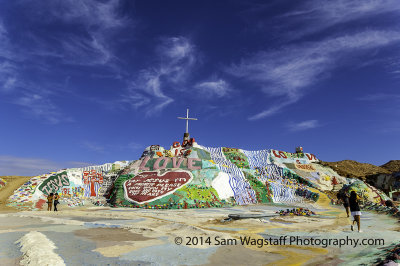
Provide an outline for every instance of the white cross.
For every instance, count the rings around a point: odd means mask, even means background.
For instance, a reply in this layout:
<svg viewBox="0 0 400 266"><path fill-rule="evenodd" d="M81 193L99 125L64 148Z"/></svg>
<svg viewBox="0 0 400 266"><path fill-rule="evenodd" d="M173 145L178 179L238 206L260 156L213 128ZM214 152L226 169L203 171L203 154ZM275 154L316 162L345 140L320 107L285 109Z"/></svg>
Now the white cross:
<svg viewBox="0 0 400 266"><path fill-rule="evenodd" d="M178 117L178 119L181 119L186 120L186 133L188 133L188 120L197 120L197 118L189 118L189 109L187 109L187 114L186 118L184 117Z"/></svg>

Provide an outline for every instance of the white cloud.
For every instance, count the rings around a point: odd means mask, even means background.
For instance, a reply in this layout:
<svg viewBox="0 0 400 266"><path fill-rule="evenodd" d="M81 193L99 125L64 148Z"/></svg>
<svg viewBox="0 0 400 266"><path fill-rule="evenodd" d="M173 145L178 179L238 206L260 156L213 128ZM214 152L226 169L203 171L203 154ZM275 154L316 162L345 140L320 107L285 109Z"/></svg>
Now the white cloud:
<svg viewBox="0 0 400 266"><path fill-rule="evenodd" d="M172 83L176 86L177 85L176 89L180 90L179 86L187 80L193 67L197 60L195 47L188 38L181 36L177 37L163 38L160 45L156 48L159 54L160 66L156 72L168 81Z"/></svg>
<svg viewBox="0 0 400 266"><path fill-rule="evenodd" d="M358 20L367 19L376 19L376 17L385 15L387 18L392 14L394 18L398 17L400 10L400 2L397 0L341 0L326 1L321 5L321 1L315 0L305 1L294 11L291 11L279 17L284 19L286 23L288 17L290 17L289 28L293 28L286 34L292 38L297 38L327 29L335 25L347 23Z"/></svg>
<svg viewBox="0 0 400 266"><path fill-rule="evenodd" d="M106 41L103 36L97 36L93 33L90 37L86 37L66 35L59 39L58 40L60 47L59 51L63 52L59 55L65 63L76 65L84 65L91 66L100 65L102 66L108 63L111 59L115 58L112 52L106 45Z"/></svg>
<svg viewBox="0 0 400 266"><path fill-rule="evenodd" d="M0 64L0 91L7 93L11 91L16 87L17 83L16 77L17 75L16 68L15 64L6 61L1 63Z"/></svg>
<svg viewBox="0 0 400 266"><path fill-rule="evenodd" d="M283 108L293 102L291 101L287 101L285 102L279 103L274 105L263 111L248 118L250 120L256 120L271 116L272 116L280 112L282 109Z"/></svg>
<svg viewBox="0 0 400 266"><path fill-rule="evenodd" d="M221 79L214 79L206 81L205 81L198 83L194 86L203 96L208 97L214 97L212 96L220 97L224 97L229 96L229 93L233 91L232 90L229 85L225 80Z"/></svg>
<svg viewBox="0 0 400 266"><path fill-rule="evenodd" d="M79 22L89 28L91 27L95 28L110 29L118 27L126 23L126 18L119 16L118 10L121 0L115 0L101 1L91 0L76 1L74 0L50 0L48 1L43 1L44 6L54 18L60 19L68 23L75 23Z"/></svg>
<svg viewBox="0 0 400 266"><path fill-rule="evenodd" d="M178 61L183 60L193 62L194 60L193 54L194 50L194 46L191 44L187 38L181 36L179 37L174 37L166 38L162 39L162 43L158 47L157 49L160 54L165 57L166 60L172 60L172 64L176 64Z"/></svg>
<svg viewBox="0 0 400 266"><path fill-rule="evenodd" d="M14 77L8 77L5 83L4 84L4 89L7 90L7 91L12 89L16 83L16 78Z"/></svg>
<svg viewBox="0 0 400 266"><path fill-rule="evenodd" d="M74 31L60 31L50 36L39 31L32 35L29 31L24 34L26 38L25 42L29 42L30 45L21 49L18 47L14 48L10 41L4 42L4 37L7 32L3 23L0 23L0 43L7 43L5 49L0 49L0 55L6 51L14 61L17 56L19 60L32 61L31 63L36 64L46 58L53 58L61 59L64 63L71 64L91 66L102 65L100 66L114 67L110 62L116 58L110 45L113 35L119 30L127 28L132 19L128 19L119 12L120 4L120 0L99 1L93 0L74 1L70 0L45 0L40 2L28 0L29 1L23 1L24 7L31 10L27 19L34 25L42 23L45 24L62 23L66 26L74 28ZM18 48L18 52L12 51Z"/></svg>
<svg viewBox="0 0 400 266"><path fill-rule="evenodd" d="M50 172L55 171L66 168L73 167L80 167L87 166L87 163L79 162L66 162L60 163L45 159L37 158L30 158L18 157L7 155L0 155L0 171L1 175L10 175L31 176L43 174Z"/></svg>
<svg viewBox="0 0 400 266"><path fill-rule="evenodd" d="M24 107L30 111L26 111L26 114L31 117L44 119L45 122L52 124L57 124L62 121L67 121L71 122L71 119L61 115L58 110L58 109L49 98L44 95L33 93L26 92L20 97L15 100L14 103L23 107Z"/></svg>
<svg viewBox="0 0 400 266"><path fill-rule="evenodd" d="M184 86L190 76L193 67L196 60L196 52L194 47L188 39L184 37L172 37L162 39L161 43L156 49L158 57L156 65L140 71L135 81L130 84L127 95L123 95L121 102L126 103L135 108L140 108L144 111L146 115L152 115L159 112L175 100L165 94L165 90L181 90Z"/></svg>
<svg viewBox="0 0 400 266"><path fill-rule="evenodd" d="M317 120L307 120L305 121L304 121L296 123L289 123L287 126L290 131L302 131L311 129L316 128L321 126Z"/></svg>
<svg viewBox="0 0 400 266"><path fill-rule="evenodd" d="M44 24L64 24L64 29L73 28L74 30L58 31L50 35L37 30L33 35L30 30L23 32L24 42L30 45L21 47L18 41L14 41L14 32L6 29L11 26L0 20L0 92L9 98L8 101L23 107L22 111L32 117L38 118L45 122L54 124L64 121L72 121L64 116L52 98L60 84L39 83L54 72L53 62L65 64L82 65L90 67L105 67L117 75L124 71L116 66L115 62L118 61L110 44L113 36L119 30L126 29L131 20L120 14L120 0L114 0L103 1L89 0L76 1L68 0L53 0L35 1L27 0L16 4L16 7L28 10L26 18L27 22L31 24L31 28L40 28ZM32 79L25 74L29 68L43 73Z"/></svg>
<svg viewBox="0 0 400 266"><path fill-rule="evenodd" d="M321 41L309 42L294 46L293 45L284 47L278 50L261 51L250 57L244 59L238 64L230 66L226 71L233 75L252 82L261 87L264 93L272 97L279 97L284 98L278 104L274 104L265 110L251 117L252 120L260 119L279 112L283 107L298 101L316 82L328 76L331 70L339 66L346 65L348 59L356 57L371 49L385 47L400 42L400 32L394 31L376 31L368 30L355 34L328 38Z"/></svg>
<svg viewBox="0 0 400 266"><path fill-rule="evenodd" d="M111 46L112 40L114 33L122 29L127 28L131 20L121 14L120 10L121 0L98 1L94 0L72 1L74 0L50 0L46 1L42 1L38 4L36 1L28 1L36 12L36 16L32 16L33 22L44 17L47 23L63 23L66 25L76 27L77 31L73 31L60 32L54 35L49 40L48 36L34 35L29 36L35 45L31 51L32 54L44 57L48 56L61 58L65 63L79 65L94 66L98 65L112 68L113 66L110 62L117 59Z"/></svg>

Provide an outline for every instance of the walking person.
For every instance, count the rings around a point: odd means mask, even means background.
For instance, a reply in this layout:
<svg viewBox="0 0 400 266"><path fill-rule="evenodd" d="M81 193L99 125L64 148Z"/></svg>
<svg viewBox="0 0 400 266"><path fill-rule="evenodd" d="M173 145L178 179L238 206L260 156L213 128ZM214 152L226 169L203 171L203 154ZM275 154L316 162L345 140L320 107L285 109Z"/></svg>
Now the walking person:
<svg viewBox="0 0 400 266"><path fill-rule="evenodd" d="M53 193L50 193L47 197L47 199L48 209L46 210L50 211L52 210L53 198Z"/></svg>
<svg viewBox="0 0 400 266"><path fill-rule="evenodd" d="M59 197L58 193L55 193L54 198L54 211L58 211L57 206L59 204L59 200L60 196Z"/></svg>
<svg viewBox="0 0 400 266"><path fill-rule="evenodd" d="M355 191L351 191L349 202L351 214L352 215L354 219L351 226L351 230L354 231L354 224L356 221L358 228L358 232L362 232L360 228L360 219L361 213L358 201L359 201L359 198L356 192Z"/></svg>
<svg viewBox="0 0 400 266"><path fill-rule="evenodd" d="M339 195L338 193L338 199L341 200L344 207L346 211L347 217L350 217L350 206L349 199L348 195L344 193L340 193Z"/></svg>

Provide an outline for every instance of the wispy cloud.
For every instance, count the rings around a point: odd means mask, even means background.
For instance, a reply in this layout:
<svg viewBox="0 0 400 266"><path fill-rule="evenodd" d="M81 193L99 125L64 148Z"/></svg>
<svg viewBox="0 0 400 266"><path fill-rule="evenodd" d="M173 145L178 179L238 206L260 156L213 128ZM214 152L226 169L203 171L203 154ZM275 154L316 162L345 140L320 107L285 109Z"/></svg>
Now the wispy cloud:
<svg viewBox="0 0 400 266"><path fill-rule="evenodd" d="M400 100L400 95L396 94L378 93L374 94L369 94L359 97L358 100L365 101L376 101L393 100Z"/></svg>
<svg viewBox="0 0 400 266"><path fill-rule="evenodd" d="M47 123L56 124L63 120L67 121L66 117L61 115L58 110L58 109L50 99L48 94L44 88L40 88L32 84L21 76L19 72L19 65L23 62L27 60L21 53L17 53L12 46L7 31L6 31L2 21L0 21L0 51L2 51L0 55L0 93L2 93L4 98L6 97L11 98L10 102L23 107L22 109L28 116L41 119Z"/></svg>
<svg viewBox="0 0 400 266"><path fill-rule="evenodd" d="M134 151L139 150L144 148L143 145L136 142L131 142L129 143L128 143L126 147L129 149Z"/></svg>
<svg viewBox="0 0 400 266"><path fill-rule="evenodd" d="M120 16L118 11L120 6L120 0L110 0L104 1L86 0L82 1L66 0L47 0L35 4L42 8L46 8L46 12L50 13L54 17L52 18L60 19L68 23L77 23L84 24L87 28L102 29L110 29L122 26L126 22L127 18Z"/></svg>
<svg viewBox="0 0 400 266"><path fill-rule="evenodd" d="M118 59L111 46L114 35L123 29L131 27L131 20L126 18L121 12L121 1L117 0L100 1L92 0L77 1L68 0L42 1L38 2L29 0L25 0L11 5L17 9L29 10L24 18L25 23L17 26L17 30L10 31L12 20L0 20L0 92L9 102L21 106L23 113L51 124L73 121L70 117L63 115L60 107L55 104L54 95L58 96L62 93L72 93L61 89L63 81L58 84L54 79L56 73L66 65L78 65L93 68L87 72L95 71L96 67L102 67L115 76L119 76L124 70L117 66ZM56 25L65 29L51 34L47 31L40 30L50 25ZM29 30L23 25L31 24ZM27 75L28 71L37 74ZM19 37L16 32L23 32ZM66 75L63 69L62 75Z"/></svg>
<svg viewBox="0 0 400 266"><path fill-rule="evenodd" d="M0 155L0 175L11 175L32 176L36 175L45 174L49 172L55 171L66 168L75 167L81 167L89 165L89 164L81 162L55 162L47 159L37 158L29 158L19 157L7 155Z"/></svg>
<svg viewBox="0 0 400 266"><path fill-rule="evenodd" d="M135 141L131 141L133 142L129 142L122 144L115 144L107 146L110 149L116 149L120 151L124 151L137 152L142 150L145 148L144 145L141 144Z"/></svg>
<svg viewBox="0 0 400 266"><path fill-rule="evenodd" d="M230 66L226 71L231 74L257 84L265 94L271 97L280 97L281 100L267 109L249 118L251 120L260 119L274 114L278 112L284 107L298 101L304 94L308 92L313 85L322 79L327 77L333 69L347 64L350 58L355 58L374 48L382 48L400 42L400 32L394 31L378 31L368 30L350 35L332 37L319 41L305 43L295 46L289 45L277 50L262 51L257 53L253 56L245 58L238 64Z"/></svg>
<svg viewBox="0 0 400 266"><path fill-rule="evenodd" d="M338 0L328 1L322 5L320 1L316 0L312 0L308 1L304 1L299 5L297 7L295 11L289 11L277 18L286 21L286 30L288 38L297 38L325 30L339 24L343 24L355 21L361 21L364 19L372 20L378 17L382 18L383 14L387 18L399 16L400 10L400 2L396 0L388 0L384 1L380 0ZM287 24L287 18L290 18L290 22Z"/></svg>
<svg viewBox="0 0 400 266"><path fill-rule="evenodd" d="M33 93L28 93L23 95L13 102L18 105L26 108L26 112L27 116L29 116L40 119L44 119L44 121L50 124L58 124L61 120L65 121L72 122L72 118L67 117L62 115L58 110L58 109L49 98L44 95L41 95Z"/></svg>
<svg viewBox="0 0 400 266"><path fill-rule="evenodd" d="M91 151L99 153L104 153L106 149L107 148L103 145L99 144L89 141L84 141L82 144L85 148Z"/></svg>
<svg viewBox="0 0 400 266"><path fill-rule="evenodd" d="M133 107L142 109L146 115L153 115L157 113L174 101L171 97L166 95L165 91L182 90L190 75L195 62L197 60L195 48L187 38L181 36L162 39L161 44L156 48L157 60L156 65L140 71L136 79L132 82L128 88L128 94L123 96L122 102L129 104Z"/></svg>
<svg viewBox="0 0 400 266"><path fill-rule="evenodd" d="M295 123L293 122L288 124L287 127L290 131L302 131L311 129L315 128L320 127L320 122L319 124L318 120L308 120L304 121Z"/></svg>
<svg viewBox="0 0 400 266"><path fill-rule="evenodd" d="M212 78L211 80L203 81L196 84L195 84L194 88L198 90L200 94L207 98L214 97L218 97L220 98L228 96L232 91L232 90L229 84L225 80L221 79Z"/></svg>
<svg viewBox="0 0 400 266"><path fill-rule="evenodd" d="M92 66L101 65L103 66L115 58L113 50L110 45L110 41L116 32L129 24L130 20L120 12L121 4L120 0L99 1L93 0L76 1L68 0L57 0L53 1L48 0L39 2L34 1L26 1L31 8L35 10L35 15L30 18L36 22L40 18L45 17L44 22L51 23L60 23L70 27L73 26L77 27L81 30L73 32L69 31L57 33L50 38L42 34L28 35L34 45L31 54L53 57L59 57L64 63Z"/></svg>

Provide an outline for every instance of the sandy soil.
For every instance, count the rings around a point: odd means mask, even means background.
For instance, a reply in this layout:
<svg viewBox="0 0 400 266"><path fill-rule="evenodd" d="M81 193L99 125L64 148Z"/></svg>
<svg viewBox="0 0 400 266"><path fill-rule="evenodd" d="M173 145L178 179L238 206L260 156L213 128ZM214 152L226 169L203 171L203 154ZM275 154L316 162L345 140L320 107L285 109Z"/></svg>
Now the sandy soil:
<svg viewBox="0 0 400 266"><path fill-rule="evenodd" d="M279 216L262 219L253 219L235 220L227 222L223 221L230 213L272 215L279 209L292 207L290 206L258 205L216 209L156 210L131 209L127 208L83 207L71 209L60 205L60 212L37 211L0 214L0 265L13 265L20 255L15 240L32 231L40 231L59 248L55 250L64 260L67 265L91 265L95 264L124 265L150 264L159 265L180 265L314 265L328 264L328 265L370 263L381 246L363 246L355 248L348 246L341 247L331 246L325 248L320 246L284 245L266 245L261 247L254 245L242 245L239 240L246 236L257 240L271 237L292 236L324 238L343 238L348 237L356 239L383 237L386 246L400 239L400 232L393 231L398 225L397 220L381 214L365 213L362 218L363 233L351 232L349 226L350 221L342 208L333 206L318 206L314 204L306 205L321 215L313 217ZM235 239L239 242L234 244L218 245L215 240L217 236L220 239ZM202 243L188 245L188 238L211 239L210 243ZM174 240L179 236L184 241L178 246ZM326 204L327 200L322 197L321 204Z"/></svg>
<svg viewBox="0 0 400 266"><path fill-rule="evenodd" d="M319 213L312 217L278 216L274 213L280 209L292 208L296 205L256 205L227 208L172 210L161 210L99 207L83 207L69 208L61 204L58 212L37 211L7 212L0 213L0 265L13 265L19 261L23 255L15 241L33 231L41 232L58 247L53 251L62 258L67 265L234 265L358 265L362 263L370 265L378 255L382 247L400 240L400 232L396 231L399 225L398 220L382 214L363 212L362 220L363 233L350 231L350 220L341 206L333 206L326 195L321 194L318 204L310 202L298 204ZM325 239L340 239L349 238L357 240L381 238L385 241L384 245L344 246L330 245L326 247L295 244L262 245L241 243L241 238L248 237L255 240L278 239L285 236L290 237ZM229 214L261 214L273 217L225 221ZM226 240L227 244L219 244L215 239ZM177 245L176 239L182 239Z"/></svg>
<svg viewBox="0 0 400 266"><path fill-rule="evenodd" d="M0 191L0 212L13 212L17 211L16 209L9 207L6 206L7 200L14 192L17 189L26 182L33 177L21 176L0 176L3 179L7 182L5 187L1 188Z"/></svg>

